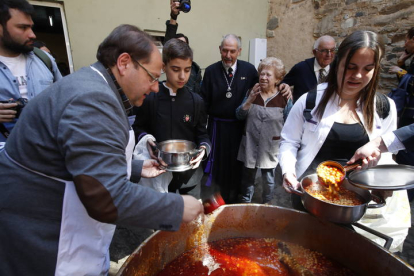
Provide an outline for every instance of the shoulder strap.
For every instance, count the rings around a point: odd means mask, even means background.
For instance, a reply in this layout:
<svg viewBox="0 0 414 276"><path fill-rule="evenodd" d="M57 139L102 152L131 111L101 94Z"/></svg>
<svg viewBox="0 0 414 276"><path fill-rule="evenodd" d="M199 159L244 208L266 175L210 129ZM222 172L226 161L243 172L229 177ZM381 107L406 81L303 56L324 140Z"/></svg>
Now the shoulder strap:
<svg viewBox="0 0 414 276"><path fill-rule="evenodd" d="M376 111L380 118L383 119L387 118L389 114L390 110L390 104L387 98L384 94L377 92L376 95Z"/></svg>
<svg viewBox="0 0 414 276"><path fill-rule="evenodd" d="M53 68L52 66L52 62L49 56L42 50L36 47L34 47L33 50L34 54L43 62L52 74L54 76Z"/></svg>
<svg viewBox="0 0 414 276"><path fill-rule="evenodd" d="M316 97L317 93L316 94L316 89L313 89L309 91L306 98L306 106L303 112L303 115L306 121L311 120L312 118L311 112L315 106L316 101Z"/></svg>

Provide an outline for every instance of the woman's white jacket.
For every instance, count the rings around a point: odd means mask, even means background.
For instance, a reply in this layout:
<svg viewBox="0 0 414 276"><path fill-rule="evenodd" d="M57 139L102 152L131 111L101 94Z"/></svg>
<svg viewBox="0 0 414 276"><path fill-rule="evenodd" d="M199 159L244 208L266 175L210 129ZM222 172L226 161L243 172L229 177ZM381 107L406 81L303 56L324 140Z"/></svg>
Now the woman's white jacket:
<svg viewBox="0 0 414 276"><path fill-rule="evenodd" d="M279 159L283 174L288 173L293 173L298 178L303 174L314 159L322 146L336 119L336 116L339 110L339 98L336 94L331 98L326 107L325 111L320 121L315 114L316 109L327 86L327 83L318 85L315 106L311 113L312 117L311 121L306 121L303 115L303 111L306 107L306 99L307 93L301 96L292 108L282 130L281 137L282 138L280 146ZM396 129L397 125L397 115L395 103L390 99L388 99L390 103L390 110L389 114L385 119L381 119L376 111L374 114L374 126L371 132L366 129L370 140ZM361 103L358 100L356 112L363 126L365 126Z"/></svg>

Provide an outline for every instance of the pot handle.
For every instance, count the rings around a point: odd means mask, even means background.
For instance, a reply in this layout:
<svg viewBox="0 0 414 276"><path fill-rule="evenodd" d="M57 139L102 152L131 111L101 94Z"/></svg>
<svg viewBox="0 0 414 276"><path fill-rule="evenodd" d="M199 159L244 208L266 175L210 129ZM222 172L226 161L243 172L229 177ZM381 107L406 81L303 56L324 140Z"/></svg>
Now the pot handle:
<svg viewBox="0 0 414 276"><path fill-rule="evenodd" d="M380 208L386 205L386 201L381 197L373 194L371 194L371 196L376 199L374 201L378 203L376 204L369 204L368 203L367 208Z"/></svg>
<svg viewBox="0 0 414 276"><path fill-rule="evenodd" d="M356 222L357 223L352 223L352 225L357 227L365 231L381 238L385 240L385 244L382 246L386 249L389 250L390 247L394 239L384 234L372 229L361 224Z"/></svg>
<svg viewBox="0 0 414 276"><path fill-rule="evenodd" d="M204 151L204 148L200 148L202 149L196 149L192 151L189 152L192 159L193 158L197 156L197 155L203 151Z"/></svg>
<svg viewBox="0 0 414 276"><path fill-rule="evenodd" d="M303 192L299 190L293 189L294 188L290 185L288 185L288 189L292 192L291 193L301 196L303 195Z"/></svg>

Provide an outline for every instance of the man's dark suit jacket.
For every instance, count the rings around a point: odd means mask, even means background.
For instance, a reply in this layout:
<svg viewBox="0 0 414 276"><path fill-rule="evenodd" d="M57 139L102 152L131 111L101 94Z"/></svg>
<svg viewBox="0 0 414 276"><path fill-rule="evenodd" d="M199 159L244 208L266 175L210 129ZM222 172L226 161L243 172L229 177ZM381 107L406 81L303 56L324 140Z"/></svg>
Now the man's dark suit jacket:
<svg viewBox="0 0 414 276"><path fill-rule="evenodd" d="M398 129L394 131L394 133L402 143L403 143L407 150L414 150L414 124L412 124Z"/></svg>
<svg viewBox="0 0 414 276"><path fill-rule="evenodd" d="M313 57L300 62L295 65L284 78L281 83L286 83L291 86L294 85L293 96L293 100L294 102L299 99L300 96L309 91L317 87L317 81L314 70L314 62L315 58Z"/></svg>

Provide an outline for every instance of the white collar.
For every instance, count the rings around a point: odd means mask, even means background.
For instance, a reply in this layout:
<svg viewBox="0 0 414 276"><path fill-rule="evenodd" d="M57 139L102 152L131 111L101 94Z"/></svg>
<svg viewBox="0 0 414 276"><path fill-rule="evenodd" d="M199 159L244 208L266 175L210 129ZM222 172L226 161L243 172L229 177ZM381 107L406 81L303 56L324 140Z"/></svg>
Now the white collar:
<svg viewBox="0 0 414 276"><path fill-rule="evenodd" d="M237 67L237 59L236 61L231 67L233 70L233 74L235 74ZM226 67L222 61L223 66L225 69L226 73L228 73L228 67L226 70Z"/></svg>
<svg viewBox="0 0 414 276"><path fill-rule="evenodd" d="M161 83L165 86L164 87L168 89L169 91L170 96L174 96L174 98L177 94L178 93L174 93L173 89L167 86L166 83L167 82L163 82Z"/></svg>
<svg viewBox="0 0 414 276"><path fill-rule="evenodd" d="M317 61L317 60L315 57L314 64L314 71L318 73L319 73L319 70L322 69L322 68ZM324 68L323 69L325 70L326 74L328 73L330 69L330 65L328 65Z"/></svg>

